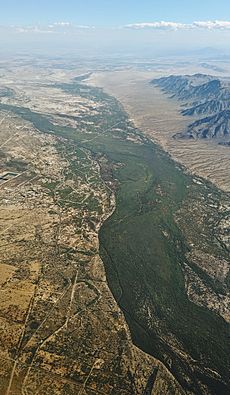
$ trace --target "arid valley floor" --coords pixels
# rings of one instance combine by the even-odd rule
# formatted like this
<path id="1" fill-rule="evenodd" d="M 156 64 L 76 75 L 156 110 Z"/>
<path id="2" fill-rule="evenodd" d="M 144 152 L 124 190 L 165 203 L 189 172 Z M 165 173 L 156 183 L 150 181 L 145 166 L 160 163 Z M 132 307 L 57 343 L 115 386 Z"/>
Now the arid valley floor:
<path id="1" fill-rule="evenodd" d="M 91 395 L 95 394 L 128 395 L 143 395 L 227 394 L 229 390 L 228 344 L 230 314 L 229 307 L 229 278 L 230 147 L 218 145 L 215 141 L 190 141 L 172 139 L 174 134 L 183 130 L 195 117 L 182 117 L 178 102 L 148 83 L 151 79 L 171 74 L 216 73 L 211 70 L 203 70 L 200 64 L 185 66 L 177 63 L 163 67 L 156 62 L 148 71 L 146 66 L 115 66 L 82 62 L 20 57 L 0 62 L 0 336 L 0 395 Z M 230 73 L 226 63 L 224 75 Z"/>

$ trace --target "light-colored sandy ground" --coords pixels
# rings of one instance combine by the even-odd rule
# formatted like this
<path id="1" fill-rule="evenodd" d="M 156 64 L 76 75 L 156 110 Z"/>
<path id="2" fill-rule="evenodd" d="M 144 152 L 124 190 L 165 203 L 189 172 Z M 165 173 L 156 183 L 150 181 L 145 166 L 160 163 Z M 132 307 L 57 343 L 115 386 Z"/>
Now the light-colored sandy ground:
<path id="1" fill-rule="evenodd" d="M 125 71 L 96 73 L 91 76 L 88 82 L 93 85 L 103 87 L 106 92 L 115 96 L 122 104 L 137 127 L 141 129 L 147 136 L 158 143 L 177 161 L 184 165 L 191 171 L 198 175 L 206 178 L 225 191 L 230 191 L 230 152 L 229 147 L 219 146 L 216 142 L 210 141 L 200 141 L 177 140 L 173 139 L 174 134 L 183 130 L 195 118 L 187 117 L 183 117 L 180 113 L 180 105 L 174 99 L 170 99 L 167 95 L 163 94 L 160 90 L 149 83 L 154 78 L 176 72 L 172 70 L 163 73 L 151 71 L 147 72 L 132 70 Z M 197 72 L 199 70 L 191 69 L 187 73 Z"/>

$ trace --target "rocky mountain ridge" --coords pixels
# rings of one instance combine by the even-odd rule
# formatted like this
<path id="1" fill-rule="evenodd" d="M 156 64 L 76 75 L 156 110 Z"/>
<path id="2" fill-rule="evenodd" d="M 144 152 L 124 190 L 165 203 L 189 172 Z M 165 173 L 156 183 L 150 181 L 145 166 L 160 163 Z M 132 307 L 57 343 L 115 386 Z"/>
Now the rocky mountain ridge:
<path id="1" fill-rule="evenodd" d="M 151 83 L 161 88 L 163 92 L 170 95 L 171 98 L 175 98 L 182 103 L 181 113 L 185 116 L 195 116 L 199 118 L 189 125 L 186 130 L 176 134 L 174 138 L 203 139 L 216 139 L 218 142 L 227 146 L 230 139 L 230 84 L 228 80 L 222 79 L 208 75 L 202 74 L 195 74 L 193 75 L 175 76 L 173 75 L 152 80 Z"/>

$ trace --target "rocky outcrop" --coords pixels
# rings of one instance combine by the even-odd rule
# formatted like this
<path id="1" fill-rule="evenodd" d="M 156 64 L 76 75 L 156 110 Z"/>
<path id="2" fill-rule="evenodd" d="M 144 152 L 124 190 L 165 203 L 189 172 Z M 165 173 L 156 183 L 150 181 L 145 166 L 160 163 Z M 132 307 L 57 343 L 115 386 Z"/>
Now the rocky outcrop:
<path id="1" fill-rule="evenodd" d="M 202 74 L 197 74 L 190 76 L 173 76 L 165 77 L 151 81 L 155 85 L 159 86 L 164 92 L 171 95 L 171 98 L 175 98 L 183 103 L 181 113 L 185 116 L 198 116 L 205 115 L 205 117 L 197 120 L 188 126 L 188 128 L 180 133 L 177 133 L 173 138 L 196 139 L 217 139 L 226 146 L 226 138 L 230 137 L 230 86 L 229 81 Z"/>
<path id="2" fill-rule="evenodd" d="M 188 128 L 185 133 L 183 132 L 175 135 L 175 137 L 183 138 L 204 139 L 211 139 L 215 138 L 222 139 L 226 139 L 230 134 L 230 110 L 224 110 L 212 116 L 206 117 L 196 121 L 188 126 Z"/>

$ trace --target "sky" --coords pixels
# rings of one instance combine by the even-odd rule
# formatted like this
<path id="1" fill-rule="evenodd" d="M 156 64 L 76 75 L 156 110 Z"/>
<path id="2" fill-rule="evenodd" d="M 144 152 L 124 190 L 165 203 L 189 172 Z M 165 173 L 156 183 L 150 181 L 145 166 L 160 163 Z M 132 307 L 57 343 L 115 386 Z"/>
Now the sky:
<path id="1" fill-rule="evenodd" d="M 172 51 L 182 51 L 189 48 L 192 50 L 210 46 L 227 50 L 230 42 L 230 0 L 6 0 L 0 0 L 0 48 L 33 50 L 45 48 L 55 50 L 70 49 L 94 51 L 111 51 L 135 52 L 141 55 L 144 51 L 153 53 Z"/>
<path id="2" fill-rule="evenodd" d="M 26 24 L 39 23 L 43 24 L 66 20 L 73 23 L 98 26 L 115 26 L 140 22 L 162 21 L 160 20 L 188 23 L 198 20 L 223 20 L 230 19 L 230 0 L 64 0 L 0 0 L 0 24 Z"/>

